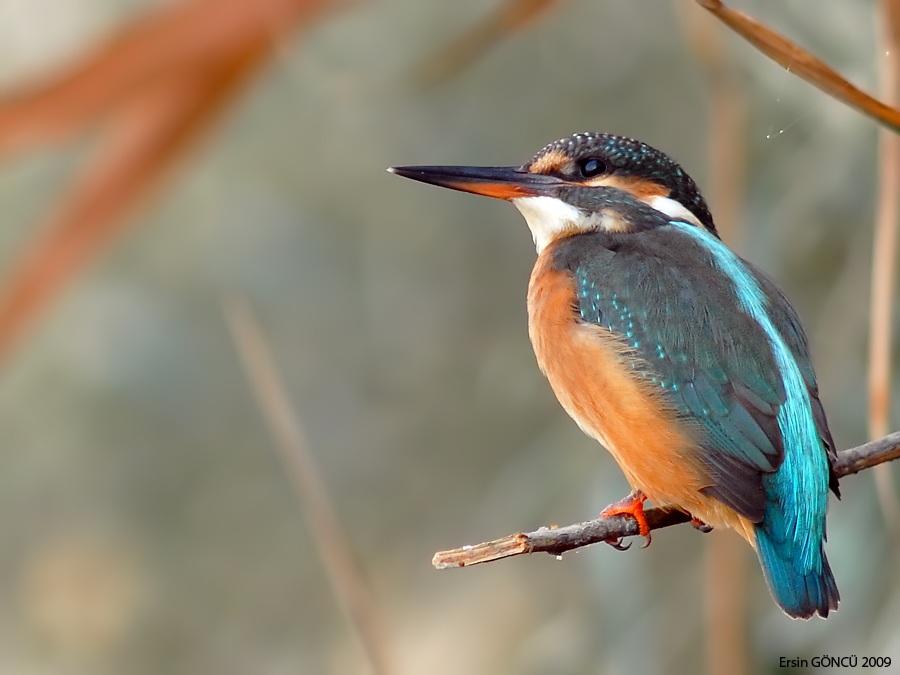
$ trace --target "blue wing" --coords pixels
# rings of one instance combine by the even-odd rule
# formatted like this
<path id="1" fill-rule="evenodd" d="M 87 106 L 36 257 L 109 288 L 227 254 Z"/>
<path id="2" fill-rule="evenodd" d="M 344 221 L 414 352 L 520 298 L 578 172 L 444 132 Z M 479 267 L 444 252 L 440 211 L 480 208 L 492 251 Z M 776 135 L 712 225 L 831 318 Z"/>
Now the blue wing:
<path id="1" fill-rule="evenodd" d="M 837 457 L 837 449 L 829 429 L 825 412 L 820 400 L 818 387 L 812 364 L 807 340 L 798 316 L 781 289 L 764 273 L 751 264 L 745 261 L 747 267 L 756 279 L 768 301 L 771 317 L 794 357 L 806 385 L 814 420 L 819 435 L 827 454 L 830 469 L 829 486 L 836 496 L 840 497 L 838 479 L 833 470 Z"/>
<path id="2" fill-rule="evenodd" d="M 697 428 L 700 453 L 710 470 L 711 484 L 705 491 L 754 522 L 761 522 L 767 505 L 763 477 L 776 471 L 784 459 L 784 442 L 777 417 L 786 395 L 767 335 L 757 322 L 739 308 L 733 287 L 702 250 L 666 227 L 622 235 L 598 233 L 572 237 L 557 250 L 556 261 L 574 274 L 577 293 L 577 309 L 582 320 L 602 327 L 620 336 L 640 357 L 642 375 L 663 389 L 678 415 Z M 834 448 L 816 392 L 806 341 L 796 315 L 775 284 L 753 269 L 772 309 L 772 319 L 797 360 L 811 394 L 818 429 L 827 447 Z"/>

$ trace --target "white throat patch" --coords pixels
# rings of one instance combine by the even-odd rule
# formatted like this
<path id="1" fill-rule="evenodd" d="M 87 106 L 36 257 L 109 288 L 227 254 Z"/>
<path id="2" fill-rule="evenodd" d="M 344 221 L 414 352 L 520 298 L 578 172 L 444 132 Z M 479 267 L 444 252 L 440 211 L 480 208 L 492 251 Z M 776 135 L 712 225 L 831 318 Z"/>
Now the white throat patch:
<path id="1" fill-rule="evenodd" d="M 515 198 L 511 200 L 524 217 L 532 234 L 538 254 L 561 233 L 565 231 L 577 229 L 579 223 L 584 217 L 580 210 L 554 197 L 543 196 Z"/>
<path id="2" fill-rule="evenodd" d="M 586 214 L 579 209 L 557 198 L 544 196 L 516 198 L 511 200 L 524 217 L 531 231 L 537 252 L 540 254 L 543 249 L 563 233 L 567 232 L 571 234 L 600 230 L 615 231 L 623 231 L 628 229 L 628 224 L 618 216 L 613 209 L 606 209 L 598 213 Z"/>
<path id="3" fill-rule="evenodd" d="M 627 218 L 618 214 L 614 208 L 607 208 L 595 213 L 587 214 L 581 210 L 555 197 L 543 196 L 514 198 L 510 200 L 523 215 L 532 234 L 536 249 L 539 254 L 552 242 L 565 232 L 571 234 L 601 230 L 612 232 L 628 232 L 632 227 Z M 702 228 L 699 219 L 678 201 L 658 195 L 641 200 L 657 211 L 674 220 L 686 222 Z"/>

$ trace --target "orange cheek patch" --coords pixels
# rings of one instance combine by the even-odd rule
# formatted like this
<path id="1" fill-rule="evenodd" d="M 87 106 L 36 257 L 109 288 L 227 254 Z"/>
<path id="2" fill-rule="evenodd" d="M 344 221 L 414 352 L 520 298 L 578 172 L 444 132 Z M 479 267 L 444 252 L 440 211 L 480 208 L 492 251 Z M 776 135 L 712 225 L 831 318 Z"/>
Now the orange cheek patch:
<path id="1" fill-rule="evenodd" d="M 547 174 L 551 174 L 558 171 L 571 160 L 566 154 L 559 151 L 554 150 L 543 155 L 534 161 L 529 168 L 530 173 Z"/>
<path id="2" fill-rule="evenodd" d="M 603 186 L 615 188 L 626 192 L 638 199 L 644 201 L 656 196 L 669 197 L 671 192 L 666 188 L 652 181 L 632 176 L 601 175 L 594 179 L 587 181 L 584 185 L 595 186 Z"/>

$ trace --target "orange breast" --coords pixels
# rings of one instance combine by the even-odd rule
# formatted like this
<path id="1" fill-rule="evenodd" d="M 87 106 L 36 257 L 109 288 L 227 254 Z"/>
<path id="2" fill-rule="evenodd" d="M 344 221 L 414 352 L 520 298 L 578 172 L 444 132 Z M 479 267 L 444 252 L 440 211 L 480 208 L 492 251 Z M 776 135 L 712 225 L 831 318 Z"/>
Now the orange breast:
<path id="1" fill-rule="evenodd" d="M 528 295 L 529 333 L 540 368 L 548 378 L 559 402 L 585 433 L 602 443 L 615 458 L 632 487 L 640 490 L 657 505 L 679 507 L 710 525 L 734 527 L 752 542 L 750 524 L 716 500 L 703 495 L 700 490 L 711 482 L 699 455 L 700 450 L 689 427 L 677 420 L 662 391 L 634 375 L 630 365 L 640 357 L 615 335 L 603 327 L 581 322 L 578 316 L 573 276 L 568 271 L 553 269 L 553 246 L 551 243 L 540 255 L 531 276 Z"/>

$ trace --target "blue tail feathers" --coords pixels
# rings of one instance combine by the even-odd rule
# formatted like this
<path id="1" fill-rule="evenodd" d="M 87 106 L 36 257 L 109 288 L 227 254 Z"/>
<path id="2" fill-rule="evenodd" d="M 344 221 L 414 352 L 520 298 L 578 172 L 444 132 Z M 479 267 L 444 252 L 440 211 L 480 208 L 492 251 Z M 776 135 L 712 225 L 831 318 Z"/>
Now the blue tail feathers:
<path id="1" fill-rule="evenodd" d="M 828 494 L 828 464 L 824 453 L 808 455 L 786 452 L 784 462 L 777 472 L 763 478 L 763 484 L 767 497 L 763 520 L 756 525 L 755 546 L 767 583 L 776 602 L 790 617 L 808 619 L 817 613 L 824 617 L 837 608 L 840 598 L 835 579 L 823 549 L 825 538 L 825 522 Z"/>
<path id="2" fill-rule="evenodd" d="M 837 609 L 840 597 L 833 574 L 822 547 L 823 541 L 819 541 L 816 555 L 810 560 L 805 561 L 799 556 L 795 542 L 778 537 L 765 521 L 756 528 L 756 549 L 769 588 L 778 605 L 791 617 L 807 619 L 817 613 L 826 618 L 830 612 Z"/>

